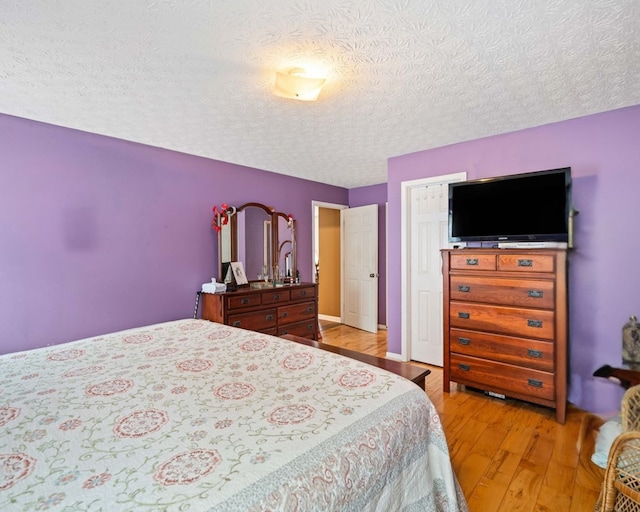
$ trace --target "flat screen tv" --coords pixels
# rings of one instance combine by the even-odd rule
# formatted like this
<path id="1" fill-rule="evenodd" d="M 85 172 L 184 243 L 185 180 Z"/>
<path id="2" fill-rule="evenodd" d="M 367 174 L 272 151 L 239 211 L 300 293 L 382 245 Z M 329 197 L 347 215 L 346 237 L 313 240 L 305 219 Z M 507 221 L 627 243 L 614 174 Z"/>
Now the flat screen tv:
<path id="1" fill-rule="evenodd" d="M 449 242 L 569 242 L 572 209 L 571 194 L 571 168 L 563 168 L 453 183 L 449 184 Z"/>

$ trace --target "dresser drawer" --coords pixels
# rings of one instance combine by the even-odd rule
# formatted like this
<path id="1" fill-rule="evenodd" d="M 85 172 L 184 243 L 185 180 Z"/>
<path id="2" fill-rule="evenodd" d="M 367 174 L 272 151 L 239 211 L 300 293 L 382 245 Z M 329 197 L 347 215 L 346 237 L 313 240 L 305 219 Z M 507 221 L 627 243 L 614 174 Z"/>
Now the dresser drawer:
<path id="1" fill-rule="evenodd" d="M 290 301 L 290 291 L 282 289 L 276 289 L 271 291 L 262 293 L 261 298 L 262 304 L 274 304 L 286 302 Z"/>
<path id="2" fill-rule="evenodd" d="M 550 371 L 554 371 L 554 346 L 552 342 L 500 335 L 455 329 L 450 329 L 450 348 L 452 353 L 471 356 L 479 357 L 535 369 Z"/>
<path id="3" fill-rule="evenodd" d="M 258 306 L 262 304 L 261 300 L 261 296 L 258 294 L 248 294 L 246 295 L 231 295 L 227 297 L 227 308 L 230 310 L 255 306 Z"/>
<path id="4" fill-rule="evenodd" d="M 295 300 L 307 298 L 311 298 L 315 297 L 315 287 L 292 287 L 290 291 L 291 300 Z"/>
<path id="5" fill-rule="evenodd" d="M 518 366 L 472 357 L 455 354 L 451 354 L 450 363 L 451 380 L 468 385 L 500 392 L 508 396 L 510 392 L 532 396 L 547 400 L 553 400 L 555 395 L 555 386 L 553 374 L 539 370 L 523 368 Z"/>
<path id="6" fill-rule="evenodd" d="M 555 334 L 554 323 L 555 317 L 553 311 L 499 306 L 494 306 L 465 302 L 452 302 L 450 304 L 450 326 L 470 330 L 477 330 L 518 336 L 528 338 L 546 339 L 553 340 Z"/>
<path id="7" fill-rule="evenodd" d="M 534 272 L 546 272 L 551 273 L 555 271 L 555 258 L 553 255 L 527 254 L 500 254 L 498 257 L 498 270 L 505 271 Z"/>
<path id="8" fill-rule="evenodd" d="M 452 300 L 480 302 L 513 306 L 517 306 L 546 309 L 553 309 L 555 301 L 555 285 L 553 281 L 503 278 L 493 278 L 477 276 L 450 276 L 450 296 Z"/>
<path id="9" fill-rule="evenodd" d="M 465 254 L 450 254 L 450 268 L 460 270 L 460 269 L 473 270 L 496 270 L 496 254 L 490 254 L 476 253 L 470 252 Z"/>
<path id="10" fill-rule="evenodd" d="M 315 302 L 306 302 L 291 305 L 278 307 L 277 311 L 279 324 L 287 324 L 305 320 L 311 318 L 315 318 Z"/>
<path id="11" fill-rule="evenodd" d="M 274 308 L 251 312 L 228 315 L 228 325 L 249 330 L 262 331 L 271 328 L 275 328 L 277 325 L 277 310 Z"/>
<path id="12" fill-rule="evenodd" d="M 284 325 L 279 327 L 278 332 L 278 336 L 282 336 L 286 334 L 290 334 L 307 338 L 311 339 L 315 339 L 317 330 L 317 327 L 315 318 L 312 318 L 305 321 L 291 324 Z"/>

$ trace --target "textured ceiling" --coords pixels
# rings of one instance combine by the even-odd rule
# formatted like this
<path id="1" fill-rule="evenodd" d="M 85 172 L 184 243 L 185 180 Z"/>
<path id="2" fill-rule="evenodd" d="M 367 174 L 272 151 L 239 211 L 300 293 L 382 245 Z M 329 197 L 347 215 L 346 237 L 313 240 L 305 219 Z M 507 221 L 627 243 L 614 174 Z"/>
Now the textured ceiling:
<path id="1" fill-rule="evenodd" d="M 172 0 L 0 0 L 0 112 L 350 188 L 386 182 L 388 157 L 640 103 L 640 0 L 317 0 Z M 275 70 L 311 66 L 325 71 L 328 79 L 317 103 L 280 99 L 271 93 Z"/>

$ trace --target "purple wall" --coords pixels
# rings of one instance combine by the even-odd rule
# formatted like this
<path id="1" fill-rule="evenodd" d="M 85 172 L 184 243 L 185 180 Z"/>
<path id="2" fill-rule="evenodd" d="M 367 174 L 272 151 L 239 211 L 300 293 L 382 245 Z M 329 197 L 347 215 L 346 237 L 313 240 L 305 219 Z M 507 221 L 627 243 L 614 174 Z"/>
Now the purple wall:
<path id="1" fill-rule="evenodd" d="M 349 189 L 349 207 L 355 207 L 373 204 L 379 204 L 378 215 L 378 270 L 379 276 L 378 299 L 378 324 L 386 325 L 387 321 L 387 257 L 386 253 L 387 251 L 386 240 L 387 236 L 386 227 L 386 216 L 387 184 L 380 184 L 371 186 Z"/>
<path id="2" fill-rule="evenodd" d="M 196 290 L 217 273 L 217 239 L 211 226 L 213 204 L 238 204 L 256 200 L 294 215 L 298 223 L 298 259 L 302 280 L 311 280 L 310 265 L 302 263 L 311 260 L 311 200 L 345 204 L 349 195 L 346 189 L 40 123 L 0 114 L 0 354 L 63 342 L 125 328 L 192 316 Z"/>
<path id="3" fill-rule="evenodd" d="M 570 400 L 580 407 L 596 412 L 619 411 L 622 389 L 613 383 L 592 377 L 593 371 L 604 363 L 621 366 L 621 328 L 631 314 L 640 315 L 640 274 L 638 270 L 640 205 L 639 195 L 640 187 L 640 105 L 623 109 L 416 153 L 390 159 L 388 172 L 389 222 L 389 247 L 400 247 L 401 181 L 466 171 L 469 179 L 570 166 L 572 170 L 574 206 L 581 212 L 576 219 L 575 248 L 570 255 Z M 401 290 L 399 281 L 390 281 L 389 286 L 389 351 L 399 353 L 401 329 Z M 389 268 L 401 268 L 400 251 L 389 251 Z"/>

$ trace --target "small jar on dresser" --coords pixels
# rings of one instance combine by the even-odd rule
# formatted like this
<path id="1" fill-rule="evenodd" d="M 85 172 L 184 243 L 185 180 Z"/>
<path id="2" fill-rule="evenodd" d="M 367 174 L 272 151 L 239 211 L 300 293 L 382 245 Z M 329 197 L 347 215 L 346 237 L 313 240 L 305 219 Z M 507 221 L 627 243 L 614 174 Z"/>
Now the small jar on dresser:
<path id="1" fill-rule="evenodd" d="M 290 334 L 315 340 L 318 340 L 317 284 L 311 283 L 304 283 L 276 287 L 259 283 L 254 287 L 250 286 L 238 289 L 238 291 L 212 294 L 202 293 L 202 318 L 232 326 L 279 336 Z"/>
<path id="2" fill-rule="evenodd" d="M 444 286 L 444 352 L 443 385 L 445 392 L 449 392 L 451 381 L 486 391 L 554 408 L 558 423 L 565 423 L 566 413 L 568 369 L 567 348 L 568 339 L 567 258 L 566 249 L 494 249 L 466 248 L 442 251 Z"/>

